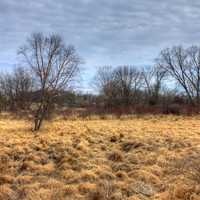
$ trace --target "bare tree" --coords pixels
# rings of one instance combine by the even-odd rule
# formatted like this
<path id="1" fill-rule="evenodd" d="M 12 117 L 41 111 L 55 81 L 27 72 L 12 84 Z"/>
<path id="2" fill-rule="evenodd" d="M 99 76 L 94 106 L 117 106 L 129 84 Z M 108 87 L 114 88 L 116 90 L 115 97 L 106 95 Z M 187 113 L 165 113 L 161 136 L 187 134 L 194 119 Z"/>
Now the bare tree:
<path id="1" fill-rule="evenodd" d="M 195 46 L 184 49 L 183 47 L 179 46 L 178 47 L 174 47 L 170 49 L 166 49 L 162 51 L 158 60 L 158 65 L 159 63 L 160 68 L 167 71 L 179 84 L 183 89 L 188 98 L 189 102 L 193 105 L 200 105 L 200 48 Z"/>
<path id="2" fill-rule="evenodd" d="M 4 97 L 4 102 L 9 106 L 9 110 L 26 109 L 30 104 L 30 93 L 32 90 L 33 83 L 30 75 L 25 69 L 21 67 L 17 67 L 12 72 L 4 74 L 1 75 L 0 80 L 0 89 L 1 93 Z"/>
<path id="3" fill-rule="evenodd" d="M 196 102 L 199 106 L 200 104 L 200 47 L 194 46 L 193 46 L 189 48 L 188 47 L 187 52 L 189 57 L 188 66 L 188 71 L 189 81 L 191 86 L 195 92 Z"/>
<path id="4" fill-rule="evenodd" d="M 3 95 L 5 99 L 4 103 L 6 104 L 5 107 L 9 106 L 9 110 L 15 110 L 15 95 L 14 91 L 15 93 L 14 84 L 14 80 L 11 74 L 7 73 L 6 74 L 2 74 L 0 80 L 0 85 L 2 97 Z"/>
<path id="5" fill-rule="evenodd" d="M 14 76 L 14 80 L 15 100 L 17 107 L 24 109 L 30 108 L 29 107 L 31 102 L 31 98 L 30 93 L 32 92 L 33 86 L 33 81 L 31 77 L 30 73 L 23 68 L 21 67 L 19 67 L 15 69 L 13 76 Z"/>
<path id="6" fill-rule="evenodd" d="M 98 92 L 105 94 L 106 92 L 106 87 L 104 86 L 108 86 L 114 79 L 113 73 L 113 69 L 112 66 L 101 66 L 103 67 L 99 67 L 97 71 L 96 75 L 94 79 L 95 86 L 101 91 Z"/>
<path id="7" fill-rule="evenodd" d="M 147 100 L 150 104 L 157 104 L 159 100 L 159 96 L 161 91 L 161 86 L 162 88 L 163 81 L 166 75 L 166 70 L 161 69 L 159 66 L 152 66 L 154 67 L 149 67 L 143 68 L 142 73 L 142 75 L 144 83 L 144 87 Z"/>
<path id="8" fill-rule="evenodd" d="M 116 68 L 112 69 L 114 68 L 107 66 L 103 66 L 105 67 L 100 67 L 95 78 L 96 84 L 100 89 L 100 91 L 105 97 L 105 99 L 109 105 L 122 105 L 126 106 L 132 104 L 134 100 L 135 100 L 137 96 L 137 92 L 138 92 L 142 84 L 142 79 L 141 72 L 136 68 L 132 66 L 120 66 Z"/>
<path id="9" fill-rule="evenodd" d="M 128 66 L 124 65 L 126 66 L 120 66 L 115 70 L 114 71 L 114 77 L 116 85 L 116 87 L 118 91 L 118 97 L 123 105 L 128 105 L 132 104 L 135 99 L 136 101 L 137 96 L 137 92 L 138 92 L 142 85 L 142 76 L 141 71 L 139 71 L 136 67 L 132 66 Z"/>
<path id="10" fill-rule="evenodd" d="M 35 33 L 29 38 L 24 46 L 19 49 L 19 54 L 22 55 L 28 65 L 32 71 L 33 77 L 37 84 L 37 89 L 40 93 L 38 106 L 35 115 L 35 125 L 34 129 L 35 131 L 39 130 L 49 110 L 53 103 L 54 98 L 58 95 L 60 91 L 66 89 L 74 79 L 77 74 L 79 70 L 80 59 L 75 50 L 73 46 L 68 46 L 66 47 L 61 37 L 57 35 L 53 34 L 49 36 L 45 36 L 40 33 Z"/>
<path id="11" fill-rule="evenodd" d="M 114 78 L 113 67 L 111 66 L 103 66 L 98 68 L 96 75 L 94 79 L 95 86 L 96 86 L 100 93 L 100 95 L 103 95 L 105 101 L 107 106 L 111 106 L 115 104 L 117 94 L 116 85 Z"/>

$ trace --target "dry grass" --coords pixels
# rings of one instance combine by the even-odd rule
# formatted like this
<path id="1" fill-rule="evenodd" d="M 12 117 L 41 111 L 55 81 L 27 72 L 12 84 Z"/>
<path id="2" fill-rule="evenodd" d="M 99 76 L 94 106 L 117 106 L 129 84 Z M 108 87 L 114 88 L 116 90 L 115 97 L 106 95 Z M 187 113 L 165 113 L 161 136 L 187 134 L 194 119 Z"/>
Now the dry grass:
<path id="1" fill-rule="evenodd" d="M 88 120 L 70 120 L 57 119 L 53 122 L 47 123 L 40 133 L 34 135 L 31 131 L 31 126 L 30 121 L 15 119 L 8 116 L 2 115 L 0 119 L 0 200 L 110 200 L 146 200 L 150 199 L 163 200 L 200 200 L 200 117 L 151 116 L 137 117 L 125 117 L 120 120 L 110 118 L 105 120 L 101 120 L 97 118 Z"/>

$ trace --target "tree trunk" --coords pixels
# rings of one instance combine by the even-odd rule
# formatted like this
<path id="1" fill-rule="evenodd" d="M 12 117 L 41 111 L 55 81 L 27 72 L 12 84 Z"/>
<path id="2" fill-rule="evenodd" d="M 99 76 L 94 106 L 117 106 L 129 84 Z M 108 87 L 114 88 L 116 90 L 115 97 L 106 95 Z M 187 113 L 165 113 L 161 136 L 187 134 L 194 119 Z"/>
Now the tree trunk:
<path id="1" fill-rule="evenodd" d="M 35 122 L 34 131 L 39 131 L 43 122 L 47 115 L 50 107 L 51 106 L 51 102 L 49 98 L 48 97 L 46 101 L 42 101 L 35 115 Z"/>
<path id="2" fill-rule="evenodd" d="M 35 116 L 35 120 L 34 123 L 35 121 L 34 131 L 39 131 L 41 127 L 42 123 L 45 118 L 48 108 L 48 104 L 45 105 L 41 104 L 38 109 Z"/>

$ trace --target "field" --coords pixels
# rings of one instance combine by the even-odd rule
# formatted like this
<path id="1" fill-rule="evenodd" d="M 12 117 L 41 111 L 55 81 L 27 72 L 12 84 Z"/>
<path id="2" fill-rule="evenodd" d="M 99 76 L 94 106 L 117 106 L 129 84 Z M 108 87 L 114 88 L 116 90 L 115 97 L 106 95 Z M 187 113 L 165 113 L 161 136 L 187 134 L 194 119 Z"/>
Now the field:
<path id="1" fill-rule="evenodd" d="M 106 119 L 101 119 L 95 118 L 87 120 L 80 119 L 72 120 L 66 120 L 57 118 L 53 121 L 46 123 L 44 127 L 39 133 L 35 134 L 31 131 L 31 123 L 26 120 L 20 120 L 7 115 L 0 116 L 0 200 L 147 200 L 151 199 L 162 200 L 200 200 L 200 117 L 162 116 L 124 117 L 120 120 L 109 117 Z"/>

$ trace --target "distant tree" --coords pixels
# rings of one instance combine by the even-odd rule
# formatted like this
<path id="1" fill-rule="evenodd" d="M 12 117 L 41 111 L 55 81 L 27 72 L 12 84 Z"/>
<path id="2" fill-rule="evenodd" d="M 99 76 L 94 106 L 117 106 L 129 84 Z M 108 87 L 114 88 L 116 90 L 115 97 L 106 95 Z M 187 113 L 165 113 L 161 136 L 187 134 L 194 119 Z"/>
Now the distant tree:
<path id="1" fill-rule="evenodd" d="M 114 78 L 113 67 L 111 66 L 103 66 L 98 68 L 94 81 L 96 86 L 100 93 L 100 95 L 103 95 L 105 103 L 108 106 L 112 106 L 115 104 L 116 104 L 117 93 L 118 91 L 116 89 L 116 84 Z"/>
<path id="2" fill-rule="evenodd" d="M 137 93 L 141 87 L 142 85 L 142 75 L 140 70 L 133 66 L 129 66 L 123 65 L 125 66 L 120 66 L 115 69 L 114 72 L 114 78 L 116 85 L 118 97 L 118 99 L 120 99 L 121 104 L 127 106 L 134 103 L 135 100 L 136 102 L 137 97 Z"/>
<path id="3" fill-rule="evenodd" d="M 17 107 L 22 108 L 24 109 L 29 108 L 31 102 L 31 98 L 30 93 L 32 92 L 33 86 L 33 81 L 29 72 L 23 68 L 21 67 L 19 67 L 14 70 L 14 75 L 13 73 L 14 79 L 15 96 L 15 100 Z"/>
<path id="4" fill-rule="evenodd" d="M 95 85 L 100 92 L 100 93 L 104 93 L 104 94 L 106 93 L 106 89 L 105 86 L 107 86 L 114 80 L 113 71 L 113 67 L 111 66 L 101 66 L 103 67 L 99 67 L 98 69 L 95 77 L 94 80 Z"/>
<path id="5" fill-rule="evenodd" d="M 4 98 L 5 107 L 9 107 L 9 110 L 15 110 L 16 106 L 15 105 L 15 95 L 14 80 L 11 74 L 7 73 L 5 74 L 1 74 L 0 83 L 1 93 Z"/>
<path id="6" fill-rule="evenodd" d="M 25 70 L 25 69 L 21 67 L 17 67 L 12 72 L 4 74 L 1 75 L 0 80 L 0 89 L 4 103 L 8 106 L 9 106 L 9 110 L 25 109 L 29 107 L 31 99 L 30 98 L 30 93 L 32 90 L 33 82 L 29 72 Z"/>
<path id="7" fill-rule="evenodd" d="M 166 76 L 166 70 L 161 69 L 159 66 L 152 66 L 154 67 L 149 67 L 143 68 L 142 72 L 142 76 L 144 83 L 144 87 L 146 96 L 146 100 L 151 104 L 155 104 L 159 103 L 159 97 L 162 87 L 163 81 Z"/>
<path id="8" fill-rule="evenodd" d="M 64 42 L 60 36 L 53 34 L 49 36 L 45 36 L 41 33 L 36 33 L 31 35 L 28 39 L 25 45 L 19 49 L 19 54 L 24 58 L 26 63 L 32 71 L 32 75 L 36 83 L 36 88 L 39 92 L 39 98 L 35 115 L 34 124 L 35 122 L 34 130 L 38 131 L 40 128 L 44 119 L 50 111 L 55 97 L 62 91 L 68 87 L 72 82 L 77 74 L 79 70 L 80 59 L 75 50 L 73 46 L 65 46 Z"/>
<path id="9" fill-rule="evenodd" d="M 137 97 L 137 93 L 139 90 L 142 84 L 142 79 L 141 72 L 136 68 L 132 66 L 120 66 L 116 68 L 113 68 L 109 66 L 105 66 L 99 68 L 95 77 L 96 84 L 100 90 L 101 94 L 103 94 L 108 105 L 112 105 L 117 106 L 122 105 L 126 106 L 132 104 L 136 98 Z"/>
<path id="10" fill-rule="evenodd" d="M 182 88 L 187 96 L 189 103 L 193 105 L 200 105 L 200 48 L 196 46 L 193 46 L 186 49 L 180 46 L 175 46 L 174 48 L 162 50 L 158 59 L 158 65 L 159 65 L 161 69 L 165 70 L 171 77 L 175 79 Z"/>
<path id="11" fill-rule="evenodd" d="M 197 104 L 200 105 L 200 47 L 194 46 L 192 46 L 186 50 L 189 57 L 188 66 L 188 76 L 190 76 L 189 80 L 190 82 L 190 84 L 193 89 L 195 93 L 195 95 L 194 95 L 196 99 L 195 99 Z"/>

